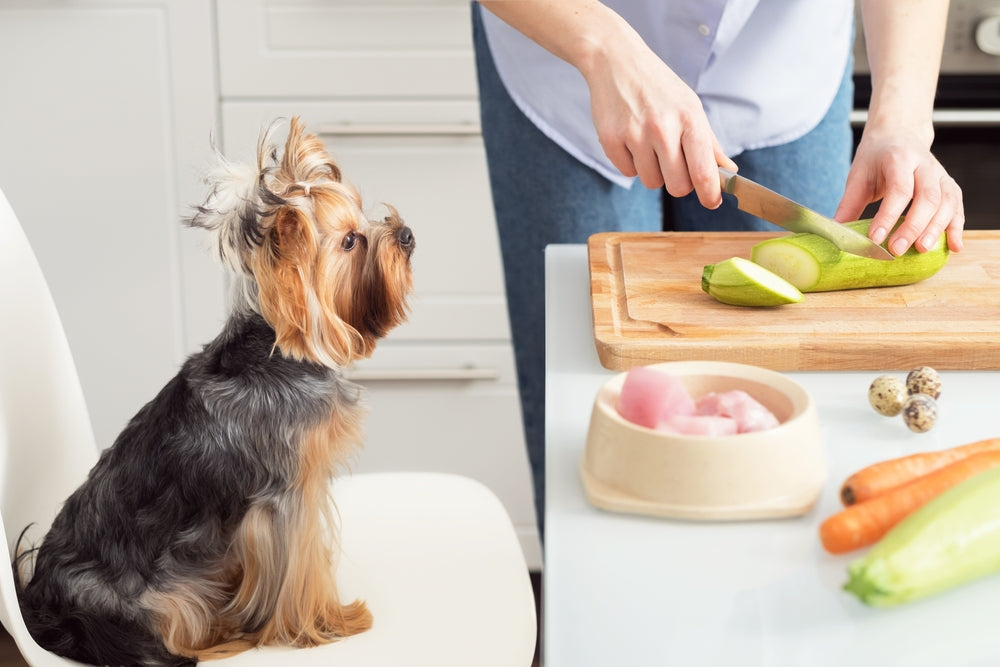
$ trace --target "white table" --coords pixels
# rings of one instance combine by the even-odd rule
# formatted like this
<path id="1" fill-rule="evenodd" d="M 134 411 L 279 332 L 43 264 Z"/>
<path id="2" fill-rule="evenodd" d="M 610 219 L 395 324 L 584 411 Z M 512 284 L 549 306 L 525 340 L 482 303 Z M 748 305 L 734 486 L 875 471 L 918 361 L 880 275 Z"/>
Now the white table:
<path id="1" fill-rule="evenodd" d="M 547 420 L 544 659 L 546 667 L 738 666 L 849 667 L 1000 665 L 1000 575 L 926 600 L 887 610 L 869 608 L 841 589 L 852 555 L 832 556 L 823 551 L 816 533 L 821 520 L 839 508 L 839 484 L 850 472 L 877 460 L 1000 436 L 1000 372 L 945 372 L 937 426 L 924 435 L 910 432 L 899 419 L 879 417 L 867 404 L 867 384 L 882 371 L 790 373 L 817 401 L 830 474 L 815 510 L 800 518 L 753 522 L 703 523 L 632 516 L 601 511 L 588 504 L 578 472 L 592 404 L 599 386 L 614 373 L 601 367 L 594 348 L 586 247 L 565 245 L 546 248 Z"/>

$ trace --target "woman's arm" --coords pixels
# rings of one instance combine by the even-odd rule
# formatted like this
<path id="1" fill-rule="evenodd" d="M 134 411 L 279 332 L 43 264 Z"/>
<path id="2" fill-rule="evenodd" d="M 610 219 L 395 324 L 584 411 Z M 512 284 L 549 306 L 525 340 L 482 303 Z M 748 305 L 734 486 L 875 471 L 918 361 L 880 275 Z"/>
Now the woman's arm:
<path id="1" fill-rule="evenodd" d="M 723 152 L 709 124 L 699 98 L 663 61 L 650 50 L 636 31 L 614 11 L 594 0 L 491 0 L 480 3 L 488 10 L 558 57 L 572 65 L 583 75 L 590 91 L 592 116 L 601 145 L 611 162 L 626 176 L 637 176 L 647 188 L 664 186 L 672 196 L 683 196 L 695 189 L 701 203 L 708 208 L 717 208 L 722 202 L 717 166 L 721 165 L 735 171 L 736 166 Z"/>
<path id="2" fill-rule="evenodd" d="M 930 151 L 934 135 L 932 115 L 948 8 L 948 0 L 863 0 L 861 8 L 873 89 L 868 117 L 848 179 L 844 195 L 835 217 L 840 220 L 855 220 L 869 202 L 882 200 L 869 233 L 875 242 L 881 242 L 909 204 L 906 221 L 890 240 L 890 250 L 898 256 L 914 243 L 919 251 L 930 249 L 941 232 L 946 231 L 949 248 L 960 251 L 965 220 L 961 189 Z"/>

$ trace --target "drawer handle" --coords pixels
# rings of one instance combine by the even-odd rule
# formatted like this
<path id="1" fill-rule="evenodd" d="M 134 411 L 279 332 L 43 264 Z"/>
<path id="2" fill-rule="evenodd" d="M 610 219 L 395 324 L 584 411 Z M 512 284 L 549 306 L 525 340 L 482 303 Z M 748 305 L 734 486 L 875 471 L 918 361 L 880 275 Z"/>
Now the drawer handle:
<path id="1" fill-rule="evenodd" d="M 497 380 L 501 376 L 495 368 L 466 367 L 462 368 L 395 369 L 375 369 L 351 370 L 344 372 L 348 379 L 356 381 L 458 381 L 481 380 Z"/>
<path id="2" fill-rule="evenodd" d="M 937 109 L 932 112 L 932 122 L 937 127 L 975 128 L 982 127 L 995 127 L 1000 126 L 1000 110 L 994 109 L 971 110 L 959 109 Z M 853 110 L 850 114 L 851 124 L 856 127 L 863 125 L 867 119 L 867 110 Z"/>
<path id="3" fill-rule="evenodd" d="M 378 124 L 332 123 L 319 126 L 320 135 L 345 136 L 476 136 L 482 133 L 479 123 L 469 123 L 450 123 L 428 124 L 415 123 L 399 124 Z"/>

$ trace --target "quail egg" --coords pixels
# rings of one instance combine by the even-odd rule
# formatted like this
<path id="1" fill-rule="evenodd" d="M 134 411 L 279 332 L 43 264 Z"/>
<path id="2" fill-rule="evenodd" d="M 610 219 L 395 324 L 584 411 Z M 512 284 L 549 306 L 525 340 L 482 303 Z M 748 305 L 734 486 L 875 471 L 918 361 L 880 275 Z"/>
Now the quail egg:
<path id="1" fill-rule="evenodd" d="M 874 410 L 883 416 L 892 417 L 900 414 L 903 404 L 907 397 L 907 387 L 901 379 L 890 375 L 883 375 L 876 378 L 870 385 L 868 395 L 869 401 Z"/>
<path id="2" fill-rule="evenodd" d="M 934 369 L 928 366 L 922 366 L 909 372 L 906 379 L 906 383 L 907 393 L 911 395 L 921 393 L 927 395 L 936 400 L 940 397 L 942 387 L 942 383 L 938 372 Z"/>
<path id="3" fill-rule="evenodd" d="M 910 430 L 919 433 L 926 432 L 934 426 L 938 414 L 936 401 L 931 396 L 920 393 L 909 395 L 904 402 L 902 408 L 902 417 L 904 422 Z"/>

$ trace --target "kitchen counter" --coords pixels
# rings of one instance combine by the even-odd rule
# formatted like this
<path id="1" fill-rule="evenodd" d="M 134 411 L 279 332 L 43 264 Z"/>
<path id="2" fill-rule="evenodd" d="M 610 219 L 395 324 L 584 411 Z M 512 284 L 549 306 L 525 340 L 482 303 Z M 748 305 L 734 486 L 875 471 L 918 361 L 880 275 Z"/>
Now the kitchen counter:
<path id="1" fill-rule="evenodd" d="M 874 369 L 870 371 L 788 373 L 811 393 L 817 403 L 829 476 L 815 508 L 805 516 L 778 520 L 716 523 L 659 519 L 606 512 L 589 505 L 578 473 L 593 401 L 601 384 L 614 374 L 600 365 L 594 344 L 586 246 L 560 245 L 546 248 L 546 401 L 547 421 L 544 658 L 546 667 L 629 666 L 840 666 L 1000 665 L 1000 634 L 995 632 L 1000 576 L 983 579 L 950 592 L 892 609 L 870 609 L 842 589 L 848 563 L 863 552 L 833 557 L 822 549 L 817 534 L 819 522 L 839 508 L 838 487 L 848 474 L 873 461 L 1000 436 L 997 414 L 1000 372 L 944 371 L 937 426 L 923 435 L 910 432 L 899 418 L 880 417 L 867 405 L 867 388 L 873 378 L 886 371 L 902 376 L 910 369 Z"/>

